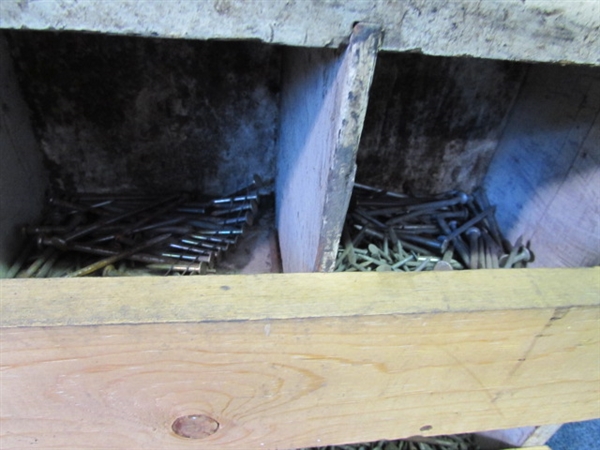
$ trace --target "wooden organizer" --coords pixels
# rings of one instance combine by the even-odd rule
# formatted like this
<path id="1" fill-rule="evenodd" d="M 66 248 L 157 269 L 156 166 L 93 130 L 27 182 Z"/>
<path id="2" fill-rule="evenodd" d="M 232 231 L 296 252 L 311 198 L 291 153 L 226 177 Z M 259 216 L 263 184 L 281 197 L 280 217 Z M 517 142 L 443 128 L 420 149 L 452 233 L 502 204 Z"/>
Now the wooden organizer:
<path id="1" fill-rule="evenodd" d="M 294 448 L 425 435 L 450 434 L 582 420 L 600 416 L 600 269 L 595 267 L 600 257 L 597 226 L 600 81 L 597 68 L 531 66 L 510 113 L 494 132 L 489 167 L 481 176 L 494 204 L 507 211 L 500 224 L 510 224 L 509 238 L 528 231 L 539 241 L 538 263 L 552 268 L 401 274 L 309 273 L 331 271 L 356 171 L 368 143 L 361 142 L 363 127 L 377 107 L 368 96 L 380 49 L 406 51 L 399 31 L 366 23 L 402 26 L 395 10 L 384 20 L 385 7 L 377 4 L 375 17 L 362 14 L 348 41 L 337 50 L 317 48 L 314 32 L 303 41 L 292 30 L 299 26 L 315 32 L 304 15 L 292 10 L 299 21 L 280 20 L 290 33 L 267 41 L 292 45 L 283 50 L 275 192 L 278 231 L 284 274 L 172 278 L 1 280 L 2 396 L 2 448 L 81 448 Z M 47 183 L 27 113 L 13 73 L 5 40 L 0 45 L 2 79 L 2 190 L 2 262 L 5 266 L 15 252 L 14 227 L 39 216 Z M 65 6 L 59 2 L 43 11 L 22 13 L 8 5 L 4 28 L 18 28 L 17 24 L 60 24 L 65 29 L 148 35 L 155 32 L 123 14 L 120 28 L 97 29 L 85 19 L 81 24 L 56 18 Z M 557 49 L 551 46 L 534 57 L 531 48 L 511 45 L 507 55 L 456 50 L 434 32 L 427 52 L 525 60 L 557 61 Z M 194 38 L 255 38 L 266 25 L 262 23 L 251 30 L 217 25 L 213 36 L 185 35 Z M 171 429 L 176 418 L 190 416 L 199 439 L 182 438 Z M 496 29 L 503 16 L 500 2 L 490 9 L 487 30 Z M 521 20 L 533 10 L 515 5 L 505 6 Z M 579 50 L 575 62 L 599 63 Z M 182 6 L 164 17 L 167 23 L 188 6 Z M 526 37 L 541 40 L 533 24 Z M 478 14 L 467 10 L 464 20 L 470 24 Z M 156 15 L 158 34 L 168 36 Z M 425 28 L 425 22 L 408 22 L 412 28 Z M 86 17 L 80 6 L 71 17 Z M 534 130 L 555 130 L 550 137 Z M 334 35 L 329 46 L 341 43 Z M 28 14 L 42 17 L 34 23 Z"/>

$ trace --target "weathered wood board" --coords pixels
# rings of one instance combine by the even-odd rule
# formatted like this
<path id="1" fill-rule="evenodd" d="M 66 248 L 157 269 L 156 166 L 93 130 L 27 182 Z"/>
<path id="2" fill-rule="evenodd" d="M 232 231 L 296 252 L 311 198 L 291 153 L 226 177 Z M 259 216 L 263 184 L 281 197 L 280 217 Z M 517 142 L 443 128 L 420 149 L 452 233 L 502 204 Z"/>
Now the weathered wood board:
<path id="1" fill-rule="evenodd" d="M 38 32 L 16 30 L 7 32 L 22 95 L 31 112 L 35 135 L 44 154 L 52 188 L 68 194 L 98 192 L 112 194 L 138 192 L 153 195 L 184 192 L 212 195 L 224 195 L 248 186 L 254 173 L 270 183 L 275 177 L 281 62 L 281 48 L 256 42 L 240 41 L 217 42 L 146 38 L 87 33 Z"/>
<path id="2" fill-rule="evenodd" d="M 444 192 L 457 189 L 469 192 L 481 185 L 502 132 L 529 65 L 511 62 L 470 58 L 450 58 L 434 57 L 417 54 L 379 53 L 357 159 L 357 181 L 389 190 L 419 195 Z"/>
<path id="3" fill-rule="evenodd" d="M 468 56 L 499 59 L 542 61 L 568 61 L 600 65 L 598 28 L 600 24 L 600 5 L 592 0 L 491 0 L 476 2 L 469 0 L 402 0 L 397 1 L 381 0 L 324 1 L 318 2 L 305 0 L 285 1 L 203 0 L 174 0 L 164 3 L 147 0 L 137 1 L 120 0 L 116 3 L 93 0 L 75 3 L 69 0 L 55 0 L 51 2 L 5 0 L 0 3 L 0 28 L 16 28 L 66 30 L 81 30 L 105 33 L 196 39 L 258 39 L 265 42 L 295 46 L 320 47 L 337 47 L 346 40 L 349 32 L 356 22 L 378 23 L 385 31 L 382 49 L 393 51 L 410 51 L 433 55 Z"/>
<path id="4" fill-rule="evenodd" d="M 354 30 L 348 46 L 341 53 L 327 49 L 292 49 L 287 52 L 283 64 L 279 162 L 276 185 L 277 221 L 284 272 L 308 272 L 333 270 L 343 224 L 349 203 L 356 170 L 356 157 L 381 35 L 380 28 L 359 23 Z"/>
<path id="5" fill-rule="evenodd" d="M 42 156 L 32 131 L 27 107 L 19 95 L 18 85 L 6 41 L 0 36 L 0 190 L 0 277 L 4 277 L 23 239 L 19 228 L 25 223 L 38 220 L 42 209 L 43 199 L 47 185 L 47 177 L 42 162 Z"/>
<path id="6" fill-rule="evenodd" d="M 490 166 L 485 183 L 491 202 L 498 205 L 497 214 L 501 228 L 512 242 L 522 235 L 525 241 L 531 240 L 536 259 L 533 266 L 546 267 L 565 267 L 592 266 L 600 264 L 600 72 L 599 68 L 534 65 L 530 70 Z"/>
<path id="7" fill-rule="evenodd" d="M 383 274 L 307 274 L 206 277 L 202 279 L 161 280 L 164 285 L 150 279 L 111 280 L 102 288 L 89 280 L 2 280 L 2 448 L 189 448 L 222 449 L 287 448 L 510 427 L 588 419 L 600 416 L 600 298 L 600 268 L 478 271 L 459 273 Z M 216 432 L 200 441 L 176 437 L 170 426 L 179 416 L 205 414 L 220 423 Z"/>

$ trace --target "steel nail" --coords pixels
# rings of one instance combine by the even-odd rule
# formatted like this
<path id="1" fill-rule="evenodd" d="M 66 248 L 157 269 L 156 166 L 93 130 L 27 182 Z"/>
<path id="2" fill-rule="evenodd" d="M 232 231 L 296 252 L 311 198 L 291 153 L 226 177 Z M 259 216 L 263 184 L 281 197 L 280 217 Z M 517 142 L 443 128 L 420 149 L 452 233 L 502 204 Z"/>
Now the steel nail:
<path id="1" fill-rule="evenodd" d="M 452 231 L 444 240 L 442 244 L 442 251 L 445 251 L 447 247 L 453 239 L 457 237 L 471 227 L 478 223 L 483 219 L 488 216 L 495 211 L 495 206 L 494 206 L 487 209 L 481 213 L 469 220 L 459 227 Z"/>
<path id="2" fill-rule="evenodd" d="M 172 236 L 169 234 L 165 234 L 153 238 L 135 247 L 97 262 L 96 262 L 81 269 L 66 275 L 66 277 L 78 277 L 88 275 L 103 268 L 108 265 L 128 257 L 145 249 L 159 244 L 166 241 Z"/>
<path id="3" fill-rule="evenodd" d="M 469 242 L 469 269 L 477 269 L 479 264 L 483 262 L 480 256 L 479 247 L 479 239 L 481 235 L 479 228 L 475 227 L 469 227 L 465 232 Z"/>

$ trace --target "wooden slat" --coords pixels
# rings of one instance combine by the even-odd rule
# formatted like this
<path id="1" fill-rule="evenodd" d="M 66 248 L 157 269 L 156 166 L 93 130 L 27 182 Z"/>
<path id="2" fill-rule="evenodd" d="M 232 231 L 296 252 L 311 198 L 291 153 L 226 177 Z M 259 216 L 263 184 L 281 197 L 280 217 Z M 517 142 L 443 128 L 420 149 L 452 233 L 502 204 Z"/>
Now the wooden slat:
<path id="1" fill-rule="evenodd" d="M 341 53 L 328 49 L 290 49 L 284 56 L 282 81 L 281 120 L 279 139 L 280 145 L 277 179 L 277 223 L 284 272 L 329 271 L 333 269 L 343 225 L 350 199 L 356 168 L 356 157 L 381 35 L 380 27 L 359 23 L 354 28 L 347 48 Z"/>
<path id="2" fill-rule="evenodd" d="M 183 322 L 310 318 L 315 317 L 370 316 L 388 314 L 410 314 L 440 311 L 456 312 L 469 311 L 498 311 L 508 309 L 551 308 L 568 308 L 574 306 L 598 306 L 600 302 L 600 268 L 577 269 L 492 270 L 414 273 L 395 273 L 271 274 L 240 276 L 103 278 L 76 279 L 0 280 L 0 324 L 4 327 Z"/>
<path id="3" fill-rule="evenodd" d="M 594 0 L 546 0 L 542 1 L 494 0 L 479 2 L 464 0 L 421 2 L 415 0 L 393 1 L 287 1 L 195 0 L 164 3 L 147 0 L 108 2 L 100 0 L 73 1 L 29 2 L 25 9 L 21 0 L 3 0 L 0 4 L 0 27 L 21 29 L 80 30 L 113 34 L 130 34 L 157 37 L 200 39 L 250 39 L 291 46 L 324 47 L 339 47 L 354 22 L 361 21 L 380 23 L 385 31 L 384 50 L 430 54 L 531 61 L 571 62 L 600 65 L 597 30 L 600 25 L 600 8 Z"/>
<path id="4" fill-rule="evenodd" d="M 600 416 L 600 310 L 599 306 L 537 307 L 526 309 L 422 313 L 278 320 L 49 327 L 2 328 L 1 448 L 131 448 L 276 449 L 470 431 L 582 420 Z M 175 436 L 170 426 L 177 417 L 205 413 L 220 424 L 215 434 L 194 442 Z M 378 288 L 385 297 L 386 287 Z"/>
<path id="5" fill-rule="evenodd" d="M 3 34 L 0 38 L 0 109 L 0 189 L 0 278 L 4 277 L 22 244 L 24 238 L 19 229 L 26 223 L 34 223 L 38 220 L 43 207 L 44 194 L 48 188 L 47 174 L 43 165 L 41 149 L 35 139 L 31 125 L 29 108 L 20 96 L 19 84 L 14 69 L 9 47 Z"/>
<path id="6" fill-rule="evenodd" d="M 99 448 L 186 448 L 191 442 L 173 435 L 170 426 L 178 416 L 203 413 L 221 423 L 217 433 L 200 441 L 203 448 L 286 448 L 370 440 L 566 422 L 600 416 L 600 327 L 600 268 L 477 271 L 409 274 L 304 274 L 241 276 L 65 280 L 2 280 L 2 448 L 20 448 L 34 441 L 39 448 Z"/>

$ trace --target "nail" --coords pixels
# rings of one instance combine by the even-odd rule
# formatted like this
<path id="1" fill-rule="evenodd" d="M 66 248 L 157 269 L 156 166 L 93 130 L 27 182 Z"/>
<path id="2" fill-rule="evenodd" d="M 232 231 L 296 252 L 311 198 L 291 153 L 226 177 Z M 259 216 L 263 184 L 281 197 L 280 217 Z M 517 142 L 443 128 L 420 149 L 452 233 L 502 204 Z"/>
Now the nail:
<path id="1" fill-rule="evenodd" d="M 202 241 L 198 241 L 190 239 L 183 238 L 179 240 L 181 243 L 196 247 L 202 248 L 210 250 L 217 250 L 223 252 L 227 251 L 229 248 L 229 244 L 218 242 Z"/>
<path id="2" fill-rule="evenodd" d="M 466 193 L 458 191 L 455 195 L 450 198 L 443 200 L 419 204 L 412 207 L 411 206 L 411 210 L 436 210 L 460 204 L 465 204 L 470 198 Z"/>
<path id="3" fill-rule="evenodd" d="M 65 241 L 70 241 L 82 237 L 102 228 L 103 226 L 112 224 L 121 220 L 128 218 L 145 211 L 161 206 L 166 203 L 176 200 L 179 196 L 172 196 L 167 198 L 131 211 L 118 215 L 102 219 L 90 225 L 74 231 L 64 237 Z"/>
<path id="4" fill-rule="evenodd" d="M 452 241 L 457 252 L 462 259 L 464 264 L 468 267 L 470 263 L 470 254 L 468 250 L 466 245 L 457 237 Z M 437 217 L 437 223 L 439 224 L 440 228 L 444 234 L 449 235 L 452 233 L 452 228 L 442 217 Z M 457 223 L 453 220 L 451 223 L 454 225 Z"/>
<path id="5" fill-rule="evenodd" d="M 210 203 L 213 205 L 228 204 L 238 202 L 242 202 L 254 200 L 258 200 L 260 196 L 256 193 L 257 194 L 252 194 L 240 196 L 225 198 L 213 199 Z"/>
<path id="6" fill-rule="evenodd" d="M 532 255 L 529 249 L 525 247 L 521 247 L 521 250 L 513 255 L 503 255 L 499 261 L 500 267 L 507 268 L 513 268 L 517 264 L 522 262 L 526 264 L 528 262 L 532 261 Z"/>
<path id="7" fill-rule="evenodd" d="M 212 242 L 220 244 L 226 244 L 232 246 L 237 243 L 237 234 L 232 238 L 228 238 L 224 236 L 218 235 L 199 235 L 191 234 L 190 237 L 192 239 L 209 242 Z"/>
<path id="8" fill-rule="evenodd" d="M 463 224 L 459 227 L 452 231 L 444 240 L 442 244 L 442 251 L 444 251 L 452 240 L 457 237 L 468 229 L 476 224 L 489 215 L 495 211 L 495 206 L 489 208 L 484 211 Z"/>
<path id="9" fill-rule="evenodd" d="M 479 228 L 475 227 L 469 227 L 465 232 L 469 242 L 469 269 L 477 269 L 479 264 L 483 262 L 479 254 L 479 239 L 481 235 Z"/>
<path id="10" fill-rule="evenodd" d="M 145 249 L 159 244 L 166 241 L 172 236 L 169 234 L 165 234 L 151 239 L 135 247 L 87 266 L 70 274 L 66 275 L 66 277 L 78 277 L 88 275 L 103 268 L 108 265 L 139 252 Z"/>
<path id="11" fill-rule="evenodd" d="M 218 221 L 222 225 L 228 225 L 245 224 L 249 226 L 252 226 L 253 222 L 253 216 L 251 212 L 246 212 L 243 216 L 232 218 L 225 219 Z"/>
<path id="12" fill-rule="evenodd" d="M 167 273 L 171 271 L 182 272 L 195 272 L 201 274 L 206 274 L 208 270 L 208 264 L 205 262 L 199 262 L 195 264 L 150 264 L 146 266 L 149 270 L 156 271 L 166 271 Z"/>
<path id="13" fill-rule="evenodd" d="M 258 204 L 255 200 L 250 202 L 241 204 L 240 206 L 224 209 L 215 209 L 210 215 L 217 216 L 226 215 L 248 210 L 253 214 L 256 214 L 258 210 Z"/>
<path id="14" fill-rule="evenodd" d="M 430 258 L 426 258 L 420 265 L 416 267 L 414 271 L 417 272 L 419 272 L 423 270 L 430 262 Z"/>
<path id="15" fill-rule="evenodd" d="M 409 195 L 391 192 L 366 185 L 354 182 L 354 188 L 379 195 L 383 195 L 395 198 L 407 198 Z"/>
<path id="16" fill-rule="evenodd" d="M 51 248 L 47 248 L 26 270 L 18 274 L 16 278 L 29 278 L 33 276 L 47 260 L 51 257 L 55 250 Z"/>
<path id="17" fill-rule="evenodd" d="M 212 264 L 214 261 L 214 253 L 192 255 L 177 253 L 161 253 L 161 256 L 172 259 L 177 260 L 184 260 L 194 262 L 206 262 Z"/>
<path id="18" fill-rule="evenodd" d="M 220 229 L 218 230 L 196 230 L 193 232 L 197 235 L 217 235 L 222 236 L 239 235 L 243 234 L 243 229 L 228 229 L 226 230 Z"/>
<path id="19" fill-rule="evenodd" d="M 497 244 L 497 245 L 502 246 L 507 242 L 502 235 L 501 231 L 494 213 L 488 217 L 484 218 L 484 222 L 492 237 Z M 474 191 L 472 195 L 474 202 L 474 206 L 482 212 L 490 207 L 490 203 L 488 198 L 484 190 L 480 188 Z M 506 253 L 510 252 L 510 248 L 505 248 Z"/>
<path id="20" fill-rule="evenodd" d="M 48 274 L 54 265 L 56 261 L 60 256 L 60 253 L 55 249 L 53 249 L 53 252 L 46 262 L 44 263 L 34 277 L 39 278 L 45 278 Z"/>
<path id="21" fill-rule="evenodd" d="M 24 264 L 33 252 L 35 248 L 35 243 L 31 240 L 29 240 L 21 251 L 17 258 L 8 270 L 6 274 L 6 278 L 14 278 L 19 272 Z"/>
<path id="22" fill-rule="evenodd" d="M 408 241 L 412 243 L 424 245 L 428 247 L 432 248 L 436 250 L 441 250 L 442 244 L 439 240 L 433 239 L 425 238 L 421 236 L 403 233 L 397 231 L 397 235 L 399 236 L 400 240 L 404 242 Z"/>

